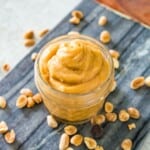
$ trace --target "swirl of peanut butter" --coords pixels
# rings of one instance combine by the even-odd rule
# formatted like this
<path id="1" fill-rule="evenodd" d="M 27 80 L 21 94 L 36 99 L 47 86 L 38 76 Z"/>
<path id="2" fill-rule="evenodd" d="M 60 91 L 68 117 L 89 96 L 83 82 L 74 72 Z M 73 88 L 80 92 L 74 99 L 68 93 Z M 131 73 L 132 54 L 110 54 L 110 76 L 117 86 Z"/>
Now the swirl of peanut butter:
<path id="1" fill-rule="evenodd" d="M 80 93 L 85 93 L 89 92 L 93 90 L 102 84 L 106 81 L 109 75 L 110 71 L 110 67 L 109 63 L 107 59 L 102 52 L 99 46 L 95 44 L 92 42 L 80 39 L 71 39 L 71 40 L 50 44 L 43 52 L 40 58 L 39 63 L 39 67 L 42 78 L 48 83 L 49 83 L 51 87 L 59 91 L 66 93 L 73 93 L 71 94 Z"/>

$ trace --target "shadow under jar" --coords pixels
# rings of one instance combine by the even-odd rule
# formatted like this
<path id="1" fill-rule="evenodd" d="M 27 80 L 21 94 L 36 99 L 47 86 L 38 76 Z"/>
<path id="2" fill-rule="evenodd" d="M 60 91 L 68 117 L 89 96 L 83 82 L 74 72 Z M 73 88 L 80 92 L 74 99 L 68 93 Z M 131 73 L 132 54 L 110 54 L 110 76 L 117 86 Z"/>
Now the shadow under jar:
<path id="1" fill-rule="evenodd" d="M 114 70 L 112 60 L 107 49 L 99 42 L 94 39 L 87 36 L 81 35 L 64 35 L 66 36 L 61 36 L 49 42 L 43 47 L 38 56 L 35 63 L 35 82 L 38 89 L 42 96 L 45 105 L 51 114 L 59 120 L 63 122 L 76 124 L 79 123 L 84 123 L 90 119 L 100 111 L 103 105 L 105 99 L 111 91 L 112 85 L 114 78 Z"/>

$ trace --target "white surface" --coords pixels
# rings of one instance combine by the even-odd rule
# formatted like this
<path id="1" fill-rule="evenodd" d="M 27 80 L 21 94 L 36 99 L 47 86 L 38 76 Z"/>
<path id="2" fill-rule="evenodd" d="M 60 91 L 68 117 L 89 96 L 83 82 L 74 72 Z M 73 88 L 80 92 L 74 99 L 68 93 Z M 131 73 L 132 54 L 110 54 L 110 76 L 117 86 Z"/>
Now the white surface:
<path id="1" fill-rule="evenodd" d="M 0 0 L 0 5 L 1 3 L 0 10 L 0 66 L 5 63 L 9 63 L 11 66 L 11 70 L 30 50 L 29 48 L 25 48 L 23 44 L 23 33 L 29 29 L 33 29 L 38 35 L 38 31 L 47 28 L 51 29 L 70 11 L 82 0 Z M 0 78 L 1 80 L 3 76 L 4 78 L 5 73 L 3 73 L 1 69 L 0 71 Z"/>

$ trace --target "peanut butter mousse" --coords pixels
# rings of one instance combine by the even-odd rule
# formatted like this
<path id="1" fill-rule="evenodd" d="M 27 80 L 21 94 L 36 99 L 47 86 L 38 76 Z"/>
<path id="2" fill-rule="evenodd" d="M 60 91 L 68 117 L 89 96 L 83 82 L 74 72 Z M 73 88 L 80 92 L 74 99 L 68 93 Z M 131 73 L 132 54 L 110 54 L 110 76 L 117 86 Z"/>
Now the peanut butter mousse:
<path id="1" fill-rule="evenodd" d="M 69 40 L 61 41 L 59 42 L 50 44 L 42 53 L 39 62 L 39 67 L 40 73 L 43 79 L 53 88 L 64 93 L 79 94 L 83 93 L 87 93 L 95 89 L 99 86 L 103 84 L 108 78 L 110 74 L 111 68 L 109 63 L 106 57 L 98 46 L 90 41 L 88 41 L 80 39 L 73 39 Z"/>

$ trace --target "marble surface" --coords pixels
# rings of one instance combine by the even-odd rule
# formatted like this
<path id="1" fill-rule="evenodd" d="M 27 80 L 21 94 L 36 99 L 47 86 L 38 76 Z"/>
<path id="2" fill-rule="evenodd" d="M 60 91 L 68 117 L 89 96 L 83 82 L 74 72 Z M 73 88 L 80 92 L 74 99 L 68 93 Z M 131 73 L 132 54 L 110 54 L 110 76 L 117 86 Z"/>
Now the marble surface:
<path id="1" fill-rule="evenodd" d="M 22 36 L 24 32 L 30 29 L 33 29 L 37 35 L 39 31 L 46 28 L 53 29 L 53 28 L 57 23 L 61 21 L 62 18 L 78 4 L 81 0 L 49 0 L 27 0 L 23 1 L 17 0 L 0 0 L 1 7 L 0 10 L 0 67 L 5 63 L 9 63 L 12 69 L 27 53 L 29 53 L 32 48 L 28 48 L 24 47 L 23 42 L 23 36 Z M 1 69 L 0 71 L 0 79 L 2 79 L 6 73 L 4 73 Z M 37 39 L 38 43 L 39 39 Z"/>

